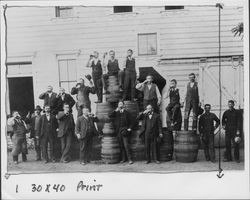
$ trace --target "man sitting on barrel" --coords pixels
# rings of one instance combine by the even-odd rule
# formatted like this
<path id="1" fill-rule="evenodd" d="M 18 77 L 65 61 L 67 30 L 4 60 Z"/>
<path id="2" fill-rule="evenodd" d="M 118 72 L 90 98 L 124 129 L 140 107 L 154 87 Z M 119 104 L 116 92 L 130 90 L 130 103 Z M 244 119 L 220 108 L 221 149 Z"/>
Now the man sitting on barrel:
<path id="1" fill-rule="evenodd" d="M 133 122 L 132 121 L 131 115 L 128 111 L 124 109 L 124 103 L 121 101 L 120 101 L 116 110 L 111 113 L 110 113 L 109 117 L 114 119 L 115 130 L 118 135 L 119 143 L 120 143 L 121 155 L 122 158 L 121 163 L 125 163 L 128 158 L 129 164 L 133 164 L 132 158 L 129 146 L 129 137 L 131 134 Z"/>
<path id="2" fill-rule="evenodd" d="M 145 139 L 145 144 L 147 161 L 146 164 L 150 163 L 151 161 L 151 153 L 152 153 L 156 163 L 158 164 L 160 163 L 159 158 L 160 158 L 159 147 L 160 141 L 163 136 L 162 131 L 162 127 L 161 122 L 160 115 L 154 112 L 153 106 L 149 104 L 144 112 L 139 114 L 138 118 L 143 120 L 141 128 L 140 138 L 144 137 Z"/>
<path id="3" fill-rule="evenodd" d="M 122 79 L 123 73 L 124 72 L 120 71 L 119 64 L 117 59 L 115 59 L 115 52 L 114 50 L 110 50 L 109 55 L 110 55 L 110 59 L 109 59 L 107 64 L 105 64 L 107 67 L 107 73 L 105 74 L 103 74 L 103 78 L 104 94 L 108 94 L 109 92 L 107 90 L 107 80 L 109 77 L 110 76 L 116 76 L 118 79 L 120 90 L 120 91 L 124 91 L 122 89 Z M 104 55 L 104 59 L 107 54 L 106 52 Z"/>

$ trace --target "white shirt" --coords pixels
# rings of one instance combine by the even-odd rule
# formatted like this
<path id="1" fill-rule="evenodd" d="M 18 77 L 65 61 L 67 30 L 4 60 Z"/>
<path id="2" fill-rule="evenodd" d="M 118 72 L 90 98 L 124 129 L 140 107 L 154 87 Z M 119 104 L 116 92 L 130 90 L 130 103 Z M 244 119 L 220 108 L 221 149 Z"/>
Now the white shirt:
<path id="1" fill-rule="evenodd" d="M 150 114 L 149 117 L 150 120 L 152 118 L 152 114 Z"/>
<path id="2" fill-rule="evenodd" d="M 47 94 L 49 95 L 49 98 L 51 98 L 52 92 Z"/>
<path id="3" fill-rule="evenodd" d="M 190 82 L 190 87 L 193 88 L 195 82 Z"/>
<path id="4" fill-rule="evenodd" d="M 49 122 L 50 120 L 50 113 L 48 116 L 46 113 L 46 117 Z"/>

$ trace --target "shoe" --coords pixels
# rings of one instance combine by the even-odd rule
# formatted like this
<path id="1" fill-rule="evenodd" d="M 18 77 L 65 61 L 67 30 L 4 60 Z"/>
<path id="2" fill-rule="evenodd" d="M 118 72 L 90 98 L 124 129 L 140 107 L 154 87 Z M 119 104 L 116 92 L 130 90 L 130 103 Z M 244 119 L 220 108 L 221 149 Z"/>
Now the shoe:
<path id="1" fill-rule="evenodd" d="M 37 158 L 36 161 L 41 161 L 41 158 Z"/>
<path id="2" fill-rule="evenodd" d="M 212 158 L 211 162 L 214 163 L 217 161 L 213 159 Z"/>
<path id="3" fill-rule="evenodd" d="M 100 102 L 102 101 L 98 100 L 94 103 L 102 103 Z"/>
<path id="4" fill-rule="evenodd" d="M 57 161 L 54 159 L 52 159 L 52 163 L 55 163 Z"/>
<path id="5" fill-rule="evenodd" d="M 103 95 L 108 94 L 110 94 L 110 92 L 106 90 L 105 90 L 103 94 Z"/>
<path id="6" fill-rule="evenodd" d="M 79 163 L 82 165 L 86 165 L 86 163 L 84 162 Z"/>
<path id="7" fill-rule="evenodd" d="M 240 160 L 238 159 L 234 161 L 236 161 L 236 163 L 240 163 Z"/>
<path id="8" fill-rule="evenodd" d="M 206 161 L 210 161 L 210 158 L 206 158 Z"/>
<path id="9" fill-rule="evenodd" d="M 66 160 L 63 160 L 63 163 L 68 163 L 70 161 Z"/>
<path id="10" fill-rule="evenodd" d="M 120 163 L 125 163 L 127 161 L 125 160 L 121 160 Z"/>
<path id="11" fill-rule="evenodd" d="M 46 159 L 44 163 L 46 164 L 50 161 L 47 160 Z"/>
<path id="12" fill-rule="evenodd" d="M 134 163 L 133 162 L 131 159 L 129 162 L 130 165 Z"/>
<path id="13" fill-rule="evenodd" d="M 133 98 L 132 101 L 137 101 L 137 99 L 135 98 Z"/>
<path id="14" fill-rule="evenodd" d="M 156 160 L 155 162 L 156 164 L 160 164 L 160 161 Z"/>
<path id="15" fill-rule="evenodd" d="M 14 161 L 14 164 L 17 165 L 18 163 L 18 161 Z"/>
<path id="16" fill-rule="evenodd" d="M 151 161 L 146 161 L 146 165 L 147 164 L 151 163 Z"/>

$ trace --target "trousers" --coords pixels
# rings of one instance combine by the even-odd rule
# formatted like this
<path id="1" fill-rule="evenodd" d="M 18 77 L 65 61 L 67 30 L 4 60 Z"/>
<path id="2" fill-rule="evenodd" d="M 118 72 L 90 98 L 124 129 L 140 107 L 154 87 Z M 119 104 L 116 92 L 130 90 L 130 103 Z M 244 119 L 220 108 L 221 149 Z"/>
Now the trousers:
<path id="1" fill-rule="evenodd" d="M 96 89 L 96 92 L 98 100 L 99 101 L 103 102 L 102 101 L 102 97 L 103 95 L 102 92 L 103 94 L 102 90 L 103 86 L 102 79 L 101 77 L 97 77 L 96 75 L 92 74 L 94 84 Z"/>
<path id="2" fill-rule="evenodd" d="M 89 136 L 91 137 L 86 137 L 82 139 L 80 139 L 80 163 L 82 162 L 86 162 L 85 163 L 89 161 L 91 156 L 91 152 L 93 141 L 93 137 Z"/>
<path id="3" fill-rule="evenodd" d="M 123 100 L 126 100 L 127 96 L 131 96 L 127 99 L 132 100 L 135 98 L 135 92 L 136 76 L 136 72 L 133 72 L 125 71 L 124 76 L 124 87 Z M 128 95 L 129 89 L 130 91 L 130 95 Z"/>
<path id="4" fill-rule="evenodd" d="M 132 160 L 132 158 L 129 146 L 129 138 L 127 137 L 125 137 L 120 134 L 118 136 L 120 146 L 121 154 L 122 161 L 123 159 L 124 161 L 128 159 L 128 160 Z"/>
<path id="5" fill-rule="evenodd" d="M 231 129 L 226 130 L 225 135 L 225 143 L 226 147 L 225 158 L 229 160 L 232 160 L 232 156 L 231 143 L 233 143 L 234 151 L 234 158 L 235 160 L 239 160 L 239 155 L 240 157 L 239 150 L 239 144 L 234 141 L 234 137 L 235 139 L 237 129 L 235 128 Z"/>
<path id="6" fill-rule="evenodd" d="M 196 129 L 197 127 L 198 110 L 199 106 L 199 102 L 194 101 L 190 100 L 192 101 L 186 101 L 186 103 L 184 113 L 184 130 L 188 131 L 189 118 L 191 110 L 193 111 L 193 120 L 192 129 Z"/>
<path id="7" fill-rule="evenodd" d="M 151 154 L 152 152 L 152 157 L 154 160 L 158 160 L 159 162 L 159 155 L 160 157 L 159 144 L 157 142 L 156 138 L 151 136 L 147 136 L 145 137 L 145 141 L 146 155 L 147 161 L 151 161 Z"/>
<path id="8" fill-rule="evenodd" d="M 205 158 L 209 160 L 215 160 L 215 154 L 214 139 L 214 134 L 212 133 L 204 133 L 202 140 L 204 144 L 204 150 Z"/>
<path id="9" fill-rule="evenodd" d="M 54 152 L 54 140 L 53 136 L 43 135 L 41 138 L 42 153 L 43 159 L 47 161 L 49 160 L 48 153 L 48 143 L 50 146 L 49 151 L 52 160 L 55 159 Z"/>
<path id="10" fill-rule="evenodd" d="M 62 154 L 61 157 L 61 161 L 69 161 L 70 159 L 70 151 L 72 139 L 72 133 L 68 133 L 66 134 L 61 137 L 60 136 L 61 146 L 61 150 Z"/>

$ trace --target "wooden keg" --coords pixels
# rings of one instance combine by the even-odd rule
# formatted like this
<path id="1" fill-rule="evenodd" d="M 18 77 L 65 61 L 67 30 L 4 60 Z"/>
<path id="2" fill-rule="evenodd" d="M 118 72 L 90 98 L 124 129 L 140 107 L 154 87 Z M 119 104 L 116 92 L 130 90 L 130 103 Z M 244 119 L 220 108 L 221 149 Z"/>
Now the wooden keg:
<path id="1" fill-rule="evenodd" d="M 195 162 L 197 159 L 199 144 L 199 138 L 195 131 L 177 131 L 177 135 L 176 133 L 174 148 L 176 160 L 178 162 Z"/>
<path id="2" fill-rule="evenodd" d="M 144 142 L 142 138 L 139 138 L 140 131 L 140 127 L 139 126 L 134 130 L 133 130 L 131 135 L 130 138 L 130 149 L 132 156 L 133 160 L 139 161 L 141 160 L 145 160 L 145 147 Z"/>
<path id="3" fill-rule="evenodd" d="M 168 161 L 172 160 L 174 146 L 173 145 L 173 135 L 172 131 L 168 130 L 167 128 L 163 128 L 162 130 L 163 136 L 162 143 L 160 145 L 160 161 Z"/>
<path id="4" fill-rule="evenodd" d="M 116 136 L 115 130 L 112 122 L 107 122 L 109 123 L 105 123 L 103 129 L 103 135 L 106 136 Z"/>
<path id="5" fill-rule="evenodd" d="M 103 129 L 104 123 L 109 122 L 111 122 L 111 120 L 108 115 L 114 110 L 115 110 L 116 106 L 116 104 L 114 104 L 107 102 L 103 102 L 105 103 L 97 103 L 96 106 L 96 116 L 98 117 L 98 121 L 97 124 L 98 130 L 102 131 Z"/>
<path id="6" fill-rule="evenodd" d="M 120 160 L 120 150 L 118 138 L 116 137 L 114 137 L 106 136 L 102 138 L 101 153 L 101 157 L 103 162 L 107 164 L 111 164 L 118 163 Z"/>

